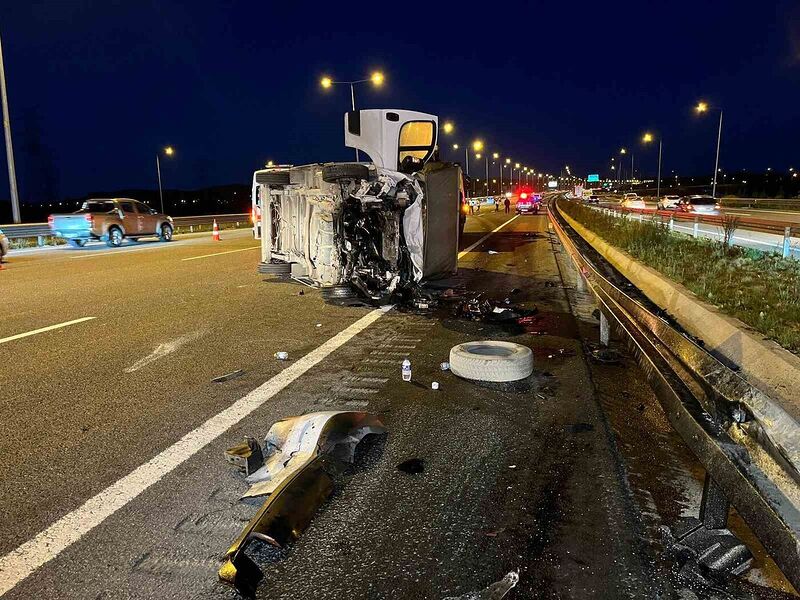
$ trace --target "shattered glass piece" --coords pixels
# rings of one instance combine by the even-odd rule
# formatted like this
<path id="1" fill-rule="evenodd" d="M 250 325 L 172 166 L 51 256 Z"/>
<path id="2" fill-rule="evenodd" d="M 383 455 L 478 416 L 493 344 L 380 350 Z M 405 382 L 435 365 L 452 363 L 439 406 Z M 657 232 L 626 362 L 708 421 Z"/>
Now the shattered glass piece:
<path id="1" fill-rule="evenodd" d="M 483 590 L 471 592 L 457 597 L 448 597 L 443 600 L 501 600 L 510 590 L 516 586 L 519 580 L 519 571 L 511 571 L 502 579 L 494 583 Z"/>

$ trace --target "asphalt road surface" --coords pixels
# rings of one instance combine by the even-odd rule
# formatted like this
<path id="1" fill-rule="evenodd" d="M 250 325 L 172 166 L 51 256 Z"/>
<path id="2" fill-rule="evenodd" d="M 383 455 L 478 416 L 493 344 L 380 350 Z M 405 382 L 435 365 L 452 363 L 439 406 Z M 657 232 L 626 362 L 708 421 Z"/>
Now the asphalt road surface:
<path id="1" fill-rule="evenodd" d="M 621 365 L 594 365 L 585 352 L 598 333 L 589 299 L 572 289 L 570 269 L 541 216 L 520 217 L 485 211 L 468 219 L 458 277 L 438 285 L 539 309 L 532 324 L 509 327 L 457 319 L 447 304 L 430 313 L 326 305 L 314 289 L 257 275 L 258 251 L 249 231 L 226 232 L 217 244 L 207 234 L 168 244 L 142 243 L 119 249 L 62 249 L 16 256 L 0 275 L 0 411 L 2 420 L 0 487 L 0 595 L 9 598 L 233 598 L 237 594 L 216 580 L 221 556 L 259 505 L 238 500 L 248 486 L 223 460 L 223 450 L 251 435 L 261 439 L 275 420 L 318 410 L 366 410 L 380 415 L 389 433 L 337 482 L 337 491 L 294 546 L 264 561 L 258 598 L 444 598 L 481 590 L 518 568 L 521 580 L 506 598 L 623 598 L 718 597 L 713 590 L 688 591 L 661 556 L 658 528 L 698 510 L 701 470 L 671 430 L 634 362 L 624 356 Z M 535 374 L 517 385 L 491 386 L 461 380 L 438 367 L 455 343 L 479 339 L 505 339 L 531 346 L 535 357 Z M 757 555 L 747 580 L 718 585 L 743 597 L 784 597 L 788 586 L 736 518 L 733 525 Z M 424 461 L 424 471 L 413 476 L 396 467 L 410 457 Z M 406 356 L 412 361 L 413 381 L 401 382 L 400 363 Z M 243 374 L 221 384 L 210 380 L 238 370 Z M 288 351 L 290 361 L 275 360 L 275 351 Z"/>

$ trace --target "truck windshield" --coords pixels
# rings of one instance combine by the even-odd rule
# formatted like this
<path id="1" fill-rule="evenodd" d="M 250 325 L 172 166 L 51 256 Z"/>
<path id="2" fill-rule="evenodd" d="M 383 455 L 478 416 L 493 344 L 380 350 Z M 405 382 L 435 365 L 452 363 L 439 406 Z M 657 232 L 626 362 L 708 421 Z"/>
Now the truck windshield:
<path id="1" fill-rule="evenodd" d="M 105 202 L 89 201 L 84 203 L 80 210 L 77 212 L 84 213 L 95 212 L 99 213 L 110 212 L 115 208 L 113 202 Z"/>

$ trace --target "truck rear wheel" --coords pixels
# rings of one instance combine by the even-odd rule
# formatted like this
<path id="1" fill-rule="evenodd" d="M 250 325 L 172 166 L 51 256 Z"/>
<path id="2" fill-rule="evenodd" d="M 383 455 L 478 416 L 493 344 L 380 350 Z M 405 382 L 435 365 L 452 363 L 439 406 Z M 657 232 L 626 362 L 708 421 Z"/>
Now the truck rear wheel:
<path id="1" fill-rule="evenodd" d="M 105 243 L 110 247 L 118 247 L 122 245 L 123 239 L 123 234 L 121 230 L 117 227 L 111 227 L 108 231 L 108 237 Z"/>
<path id="2" fill-rule="evenodd" d="M 323 180 L 327 183 L 334 183 L 340 180 L 365 180 L 369 178 L 369 168 L 365 165 L 357 163 L 338 163 L 323 166 L 322 175 Z"/>
<path id="3" fill-rule="evenodd" d="M 258 271 L 260 274 L 279 275 L 288 275 L 291 271 L 291 263 L 281 262 L 260 262 L 258 266 Z"/>
<path id="4" fill-rule="evenodd" d="M 270 185 L 290 185 L 290 175 L 289 171 L 269 171 L 271 172 L 259 173 L 256 174 L 256 183 Z"/>

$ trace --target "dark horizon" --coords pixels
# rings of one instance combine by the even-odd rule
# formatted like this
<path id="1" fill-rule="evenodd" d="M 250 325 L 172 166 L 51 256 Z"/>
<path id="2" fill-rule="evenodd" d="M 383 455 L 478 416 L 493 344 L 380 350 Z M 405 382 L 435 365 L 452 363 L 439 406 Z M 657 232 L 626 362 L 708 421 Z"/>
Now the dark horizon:
<path id="1" fill-rule="evenodd" d="M 386 73 L 383 89 L 356 88 L 358 108 L 401 107 L 431 112 L 456 123 L 454 136 L 441 138 L 445 159 L 464 159 L 448 146 L 481 137 L 489 148 L 541 171 L 557 173 L 567 163 L 575 174 L 609 173 L 611 159 L 622 145 L 633 150 L 640 171 L 655 176 L 657 149 L 637 142 L 644 130 L 664 135 L 664 177 L 672 171 L 712 175 L 718 115 L 694 116 L 692 108 L 700 98 L 725 109 L 720 167 L 725 171 L 783 172 L 800 165 L 795 148 L 800 126 L 795 117 L 800 49 L 800 8 L 783 0 L 768 9 L 737 0 L 724 5 L 678 1 L 667 10 L 626 1 L 612 8 L 594 4 L 532 6 L 513 2 L 497 10 L 504 32 L 482 32 L 475 13 L 444 4 L 425 8 L 425 21 L 438 24 L 434 29 L 415 29 L 391 7 L 375 5 L 354 28 L 353 12 L 329 5 L 300 7 L 198 2 L 189 10 L 171 4 L 111 2 L 100 5 L 88 2 L 8 4 L 2 34 L 21 203 L 85 195 L 90 190 L 156 188 L 155 153 L 168 144 L 176 148 L 176 156 L 161 160 L 165 188 L 196 189 L 228 182 L 248 183 L 251 172 L 269 160 L 288 163 L 349 160 L 352 153 L 343 145 L 342 116 L 350 105 L 346 85 L 323 91 L 318 84 L 323 73 L 342 79 L 361 77 L 378 68 Z M 6 172 L 2 165 L 0 198 L 9 196 Z M 273 28 L 268 23 L 297 24 Z M 742 37 L 743 26 L 755 34 Z"/>

